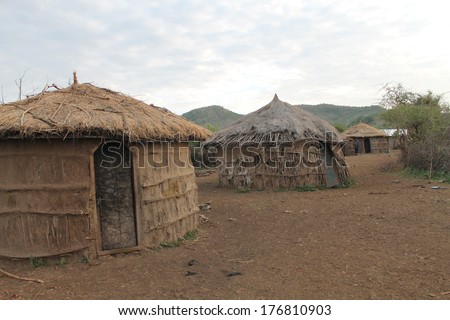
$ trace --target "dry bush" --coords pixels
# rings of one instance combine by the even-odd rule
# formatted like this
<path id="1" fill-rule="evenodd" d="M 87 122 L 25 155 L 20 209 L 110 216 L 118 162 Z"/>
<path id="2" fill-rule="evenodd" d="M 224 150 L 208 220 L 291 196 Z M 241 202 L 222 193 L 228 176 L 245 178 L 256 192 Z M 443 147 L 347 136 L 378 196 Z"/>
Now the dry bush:
<path id="1" fill-rule="evenodd" d="M 435 172 L 450 172 L 450 129 L 448 129 L 444 132 L 426 134 L 422 139 L 409 142 L 403 149 L 402 155 L 400 160 L 408 167 L 417 169 L 430 171 L 430 173 Z"/>

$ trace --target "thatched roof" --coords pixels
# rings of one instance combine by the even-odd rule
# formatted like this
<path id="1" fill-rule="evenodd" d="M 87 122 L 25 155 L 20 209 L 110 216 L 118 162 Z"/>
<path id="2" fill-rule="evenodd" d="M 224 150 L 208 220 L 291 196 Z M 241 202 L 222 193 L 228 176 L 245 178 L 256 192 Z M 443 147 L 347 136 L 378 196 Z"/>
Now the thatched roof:
<path id="1" fill-rule="evenodd" d="M 385 137 L 386 135 L 383 131 L 369 125 L 361 122 L 351 127 L 343 132 L 342 134 L 348 137 Z"/>
<path id="2" fill-rule="evenodd" d="M 75 79 L 74 84 L 66 88 L 53 91 L 45 91 L 28 99 L 6 104 L 0 106 L 0 138 L 13 137 L 98 137 L 111 138 L 124 137 L 130 141 L 145 140 L 171 140 L 184 141 L 196 139 L 204 140 L 211 136 L 210 131 L 190 122 L 184 118 L 174 114 L 166 109 L 150 105 L 123 94 L 89 84 L 78 84 Z"/>
<path id="3" fill-rule="evenodd" d="M 337 142 L 342 140 L 342 137 L 336 129 L 327 122 L 310 113 L 280 100 L 276 94 L 270 103 L 256 111 L 246 115 L 227 127 L 215 133 L 212 139 L 208 140 L 205 145 L 206 147 L 214 145 L 227 145 L 240 144 L 248 142 L 257 142 L 274 141 L 278 142 L 289 141 L 296 141 L 309 139 L 321 141 L 330 141 Z"/>

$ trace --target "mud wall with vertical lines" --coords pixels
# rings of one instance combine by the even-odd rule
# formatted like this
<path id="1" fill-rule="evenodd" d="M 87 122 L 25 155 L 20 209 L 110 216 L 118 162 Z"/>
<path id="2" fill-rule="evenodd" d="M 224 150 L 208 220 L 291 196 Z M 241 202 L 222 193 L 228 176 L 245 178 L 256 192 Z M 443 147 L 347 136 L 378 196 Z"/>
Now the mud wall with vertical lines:
<path id="1" fill-rule="evenodd" d="M 158 245 L 162 242 L 175 240 L 181 237 L 187 232 L 196 228 L 198 220 L 197 188 L 194 169 L 190 162 L 189 151 L 187 143 L 158 144 L 135 147 L 134 162 L 136 172 L 138 204 L 140 212 L 140 221 L 139 225 L 141 245 L 147 247 Z"/>
<path id="2" fill-rule="evenodd" d="M 65 141 L 49 139 L 32 141 L 20 140 L 0 140 L 0 256 L 23 258 L 49 256 L 73 252 L 87 248 L 92 256 L 98 254 L 101 232 L 97 215 L 94 161 L 93 155 L 101 141 L 96 139 L 79 139 L 75 141 Z M 190 162 L 188 143 L 164 144 L 157 143 L 153 145 L 134 144 L 130 147 L 133 158 L 134 203 L 136 207 L 137 247 L 154 247 L 162 242 L 175 240 L 197 227 L 198 221 L 197 189 L 194 170 Z"/>
<path id="3" fill-rule="evenodd" d="M 324 163 L 323 157 L 320 150 L 321 146 L 302 141 L 298 141 L 289 148 L 273 147 L 260 147 L 253 149 L 252 153 L 250 157 L 246 156 L 247 152 L 239 148 L 234 148 L 230 150 L 219 150 L 218 157 L 222 162 L 218 170 L 219 182 L 221 186 L 245 190 L 245 189 L 264 190 L 291 189 L 300 188 L 306 186 L 323 186 L 327 185 Z M 344 159 L 341 165 L 336 164 L 332 167 L 341 181 L 349 176 Z M 343 155 L 340 151 L 339 159 L 343 159 Z M 332 156 L 338 157 L 337 153 Z"/>
<path id="4" fill-rule="evenodd" d="M 22 140 L 0 140 L 0 255 L 4 256 L 25 258 L 55 255 L 75 251 L 86 248 L 90 245 L 89 237 L 90 231 L 89 216 L 92 211 L 90 197 L 91 191 L 90 162 L 90 153 L 98 142 L 91 140 L 72 142 L 51 139 L 30 141 Z"/>

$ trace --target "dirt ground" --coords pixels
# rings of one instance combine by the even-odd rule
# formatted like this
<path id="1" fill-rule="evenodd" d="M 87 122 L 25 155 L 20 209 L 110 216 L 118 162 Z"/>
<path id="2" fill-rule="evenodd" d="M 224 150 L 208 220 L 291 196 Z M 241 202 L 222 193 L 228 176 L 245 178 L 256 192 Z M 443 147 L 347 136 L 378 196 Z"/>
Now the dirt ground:
<path id="1" fill-rule="evenodd" d="M 344 189 L 332 189 L 310 192 L 273 192 L 259 191 L 244 193 L 219 188 L 216 174 L 198 178 L 199 192 L 199 203 L 212 201 L 211 210 L 200 212 L 210 220 L 200 225 L 198 237 L 194 240 L 185 241 L 178 247 L 107 256 L 87 263 L 81 261 L 79 257 L 67 258 L 67 265 L 53 259 L 47 266 L 32 268 L 28 260 L 14 261 L 0 258 L 0 268 L 21 276 L 42 279 L 44 284 L 16 280 L 0 274 L 0 299 L 450 299 L 450 186 L 435 182 L 405 178 L 396 171 L 396 154 L 375 155 L 361 155 L 347 158 L 356 186 Z M 437 190 L 430 188 L 436 185 L 442 186 Z"/>

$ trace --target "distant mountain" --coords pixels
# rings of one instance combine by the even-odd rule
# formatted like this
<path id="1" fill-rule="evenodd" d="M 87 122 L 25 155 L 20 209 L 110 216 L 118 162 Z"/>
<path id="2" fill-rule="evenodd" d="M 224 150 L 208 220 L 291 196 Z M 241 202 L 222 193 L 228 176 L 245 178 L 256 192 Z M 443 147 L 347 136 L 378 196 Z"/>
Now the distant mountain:
<path id="1" fill-rule="evenodd" d="M 361 121 L 376 127 L 382 127 L 384 123 L 379 116 L 384 110 L 382 107 L 376 105 L 361 107 L 341 106 L 329 104 L 307 105 L 297 105 L 303 109 L 311 113 L 312 113 L 333 125 L 338 125 L 346 127 L 349 127 Z"/>
<path id="2" fill-rule="evenodd" d="M 329 104 L 307 105 L 302 104 L 297 106 L 325 120 L 331 124 L 341 129 L 345 129 L 353 125 L 362 121 L 373 126 L 381 128 L 384 124 L 379 116 L 385 109 L 375 105 L 371 106 L 359 107 L 341 106 Z M 219 106 L 215 105 L 206 107 L 195 109 L 183 114 L 182 116 L 195 123 L 208 128 L 214 132 L 225 127 L 244 115 L 236 113 Z"/>
<path id="3" fill-rule="evenodd" d="M 221 106 L 215 105 L 211 105 L 213 106 L 204 107 L 192 110 L 186 113 L 182 114 L 182 116 L 191 121 L 204 127 L 206 127 L 213 131 L 216 131 L 223 128 L 232 123 L 243 116 L 243 115 L 231 111 Z"/>

